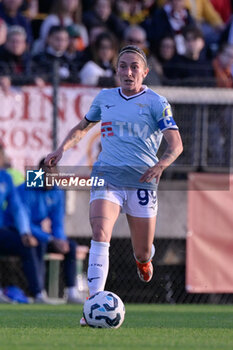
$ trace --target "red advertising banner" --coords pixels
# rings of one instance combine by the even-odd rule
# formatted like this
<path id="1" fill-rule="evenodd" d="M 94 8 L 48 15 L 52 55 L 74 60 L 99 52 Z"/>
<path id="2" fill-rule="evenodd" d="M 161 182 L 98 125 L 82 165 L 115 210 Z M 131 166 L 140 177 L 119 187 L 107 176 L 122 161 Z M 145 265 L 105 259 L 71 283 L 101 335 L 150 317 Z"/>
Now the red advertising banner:
<path id="1" fill-rule="evenodd" d="M 188 203 L 188 226 L 186 268 L 186 288 L 189 293 L 233 293 L 233 175 L 213 174 L 191 174 L 189 180 Z"/>
<path id="2" fill-rule="evenodd" d="M 0 99 L 1 103 L 0 114 L 0 141 L 4 146 L 13 166 L 19 170 L 24 171 L 25 166 L 36 166 L 41 158 L 48 154 L 52 149 L 52 118 L 53 113 L 52 100 L 52 88 L 49 86 L 41 89 L 31 86 L 13 90 L 6 96 L 0 90 Z M 70 129 L 74 126 L 84 117 L 99 89 L 77 86 L 60 87 L 59 91 L 58 122 L 58 145 L 64 138 Z M 99 126 L 95 126 L 88 134 L 75 148 L 66 152 L 62 161 L 61 165 L 89 165 L 93 163 L 99 151 Z"/>

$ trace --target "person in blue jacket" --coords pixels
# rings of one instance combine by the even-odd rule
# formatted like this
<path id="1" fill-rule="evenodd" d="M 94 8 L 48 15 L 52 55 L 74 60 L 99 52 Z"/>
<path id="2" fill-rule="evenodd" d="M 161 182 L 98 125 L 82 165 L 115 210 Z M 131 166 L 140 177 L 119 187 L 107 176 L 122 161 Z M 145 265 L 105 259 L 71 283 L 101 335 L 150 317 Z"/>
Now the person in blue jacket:
<path id="1" fill-rule="evenodd" d="M 76 267 L 76 243 L 74 240 L 68 239 L 65 233 L 64 226 L 65 209 L 64 208 L 64 192 L 57 187 L 30 188 L 26 188 L 25 184 L 23 184 L 18 187 L 18 192 L 24 205 L 30 220 L 30 226 L 32 234 L 40 243 L 45 244 L 47 248 L 47 252 L 54 252 L 64 254 L 64 272 L 67 300 L 68 303 L 80 303 L 83 301 L 78 297 L 76 285 L 76 278 L 77 274 Z M 41 272 L 44 276 L 45 268 L 43 257 L 39 256 Z M 45 169 L 43 164 L 44 160 L 42 159 L 39 165 L 39 169 L 42 168 L 47 171 L 49 168 Z"/>
<path id="2" fill-rule="evenodd" d="M 28 217 L 25 211 L 11 177 L 2 167 L 0 158 L 0 255 L 13 255 L 20 256 L 22 260 L 24 273 L 27 280 L 30 292 L 35 299 L 34 299 L 36 303 L 50 303 L 48 298 L 44 295 L 43 291 L 42 276 L 40 275 L 39 264 L 36 250 L 42 249 L 42 246 L 39 248 L 37 239 L 32 235 Z M 5 297 L 0 288 L 0 302 L 10 301 Z M 7 220 L 6 212 L 11 215 L 11 220 Z"/>
<path id="3" fill-rule="evenodd" d="M 20 10 L 20 8 L 23 2 L 22 0 L 13 1 L 9 0 L 2 0 L 0 4 L 0 18 L 2 18 L 6 23 L 8 27 L 15 25 L 23 27 L 25 29 L 27 36 L 27 43 L 31 46 L 33 39 L 32 29 L 30 21 L 24 16 Z"/>

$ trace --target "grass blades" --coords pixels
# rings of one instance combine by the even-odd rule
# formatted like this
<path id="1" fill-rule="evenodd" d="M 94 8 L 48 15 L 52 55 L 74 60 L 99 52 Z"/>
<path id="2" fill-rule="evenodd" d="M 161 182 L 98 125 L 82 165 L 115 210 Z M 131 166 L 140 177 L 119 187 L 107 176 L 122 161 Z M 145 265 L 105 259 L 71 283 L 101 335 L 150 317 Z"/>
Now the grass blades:
<path id="1" fill-rule="evenodd" d="M 0 304 L 0 350 L 73 350 L 95 350 L 100 349 L 105 350 L 142 350 L 146 349 L 163 350 L 233 350 L 233 305 L 154 305 L 130 304 L 126 305 L 126 316 L 122 327 L 116 330 L 104 329 L 80 328 L 79 323 L 82 312 L 82 306 L 62 305 L 57 306 L 43 305 L 4 305 Z"/>

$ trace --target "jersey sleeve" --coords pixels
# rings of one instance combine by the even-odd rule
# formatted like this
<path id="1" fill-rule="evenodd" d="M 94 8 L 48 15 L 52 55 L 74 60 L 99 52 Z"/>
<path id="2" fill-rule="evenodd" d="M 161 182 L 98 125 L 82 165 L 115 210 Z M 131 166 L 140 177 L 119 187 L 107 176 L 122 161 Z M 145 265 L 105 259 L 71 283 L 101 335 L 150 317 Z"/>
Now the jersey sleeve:
<path id="1" fill-rule="evenodd" d="M 178 130 L 178 126 L 177 126 L 173 117 L 173 115 L 171 107 L 166 98 L 162 97 L 163 98 L 160 98 L 159 104 L 157 110 L 156 116 L 157 122 L 159 128 L 162 132 L 168 129 L 171 129 Z"/>
<path id="2" fill-rule="evenodd" d="M 97 122 L 101 120 L 101 104 L 102 90 L 94 99 L 88 112 L 85 117 L 89 122 Z"/>

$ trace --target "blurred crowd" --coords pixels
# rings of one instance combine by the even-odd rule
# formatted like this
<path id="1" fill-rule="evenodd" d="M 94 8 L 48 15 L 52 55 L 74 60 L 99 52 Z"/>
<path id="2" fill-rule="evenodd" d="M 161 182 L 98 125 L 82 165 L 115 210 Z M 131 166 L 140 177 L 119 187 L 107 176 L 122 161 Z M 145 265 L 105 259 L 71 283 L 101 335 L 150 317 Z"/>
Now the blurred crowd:
<path id="1" fill-rule="evenodd" d="M 146 79 L 146 85 L 164 85 L 233 87 L 233 0 L 99 0 L 0 0 L 0 83 L 3 90 L 6 94 L 11 84 L 16 85 L 36 83 L 39 87 L 48 82 L 52 82 L 56 68 L 60 81 L 103 87 L 117 86 L 118 82 L 115 73 L 115 66 L 118 50 L 124 45 L 131 44 L 136 45 L 144 50 L 148 58 L 150 72 Z"/>

